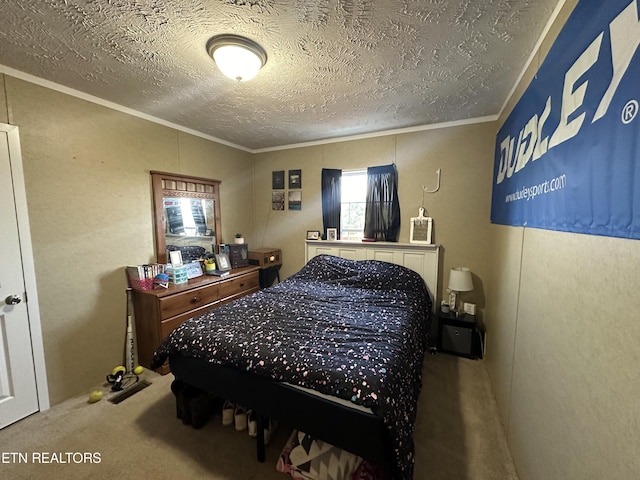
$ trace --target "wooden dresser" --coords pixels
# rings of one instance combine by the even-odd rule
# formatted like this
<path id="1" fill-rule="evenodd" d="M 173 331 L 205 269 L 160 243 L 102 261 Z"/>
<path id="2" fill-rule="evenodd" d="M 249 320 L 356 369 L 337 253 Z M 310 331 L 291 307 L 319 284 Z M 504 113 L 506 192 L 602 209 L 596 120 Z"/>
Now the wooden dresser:
<path id="1" fill-rule="evenodd" d="M 138 364 L 150 369 L 152 357 L 156 349 L 172 330 L 188 319 L 241 297 L 259 290 L 259 266 L 250 266 L 231 270 L 230 274 L 224 277 L 208 276 L 197 277 L 179 285 L 170 284 L 168 288 L 133 292 L 133 298 L 137 344 Z M 157 370 L 161 375 L 170 372 L 167 364 Z"/>

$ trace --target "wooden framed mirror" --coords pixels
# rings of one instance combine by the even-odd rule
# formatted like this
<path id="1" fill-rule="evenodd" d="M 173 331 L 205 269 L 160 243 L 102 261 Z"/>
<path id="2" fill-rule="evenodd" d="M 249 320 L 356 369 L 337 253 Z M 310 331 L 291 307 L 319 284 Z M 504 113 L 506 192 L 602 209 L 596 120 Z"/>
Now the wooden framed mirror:
<path id="1" fill-rule="evenodd" d="M 156 251 L 157 262 L 162 264 L 167 263 L 167 251 L 181 249 L 183 259 L 188 262 L 203 254 L 217 253 L 217 245 L 221 243 L 220 181 L 211 179 L 155 171 L 151 171 L 154 208 Z"/>

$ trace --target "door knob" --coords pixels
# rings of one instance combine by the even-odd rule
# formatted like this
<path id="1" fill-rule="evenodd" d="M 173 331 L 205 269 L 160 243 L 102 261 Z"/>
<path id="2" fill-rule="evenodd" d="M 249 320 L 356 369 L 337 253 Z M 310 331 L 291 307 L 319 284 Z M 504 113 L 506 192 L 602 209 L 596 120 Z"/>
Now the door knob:
<path id="1" fill-rule="evenodd" d="M 14 305 L 19 304 L 22 300 L 22 298 L 18 295 L 13 294 L 15 295 L 10 295 L 5 298 L 5 303 L 8 305 Z"/>

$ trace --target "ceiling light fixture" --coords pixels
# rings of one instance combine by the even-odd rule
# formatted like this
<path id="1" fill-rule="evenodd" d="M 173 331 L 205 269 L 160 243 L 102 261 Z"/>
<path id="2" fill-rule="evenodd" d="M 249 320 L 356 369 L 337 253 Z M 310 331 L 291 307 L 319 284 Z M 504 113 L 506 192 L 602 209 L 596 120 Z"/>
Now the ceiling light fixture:
<path id="1" fill-rule="evenodd" d="M 264 49 L 257 43 L 251 40 L 241 36 L 230 34 L 224 34 L 212 37 L 208 42 L 206 46 L 208 54 L 213 58 L 216 64 L 223 74 L 232 79 L 239 81 L 246 81 L 251 79 L 256 76 L 259 71 L 265 64 L 267 60 L 267 55 Z"/>

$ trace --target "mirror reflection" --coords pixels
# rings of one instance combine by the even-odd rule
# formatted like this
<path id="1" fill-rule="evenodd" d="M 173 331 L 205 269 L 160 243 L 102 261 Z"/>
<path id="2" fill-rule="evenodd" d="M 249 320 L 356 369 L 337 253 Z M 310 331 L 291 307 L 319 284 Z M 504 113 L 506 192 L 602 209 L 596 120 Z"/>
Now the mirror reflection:
<path id="1" fill-rule="evenodd" d="M 175 197 L 163 197 L 163 206 L 165 217 L 165 234 L 167 249 L 172 250 L 171 246 L 180 247 L 202 247 L 209 252 L 213 251 L 212 244 L 215 244 L 215 219 L 214 200 L 210 199 Z"/>
<path id="2" fill-rule="evenodd" d="M 165 216 L 167 220 L 166 225 L 166 234 L 168 238 L 176 236 L 214 236 L 214 202 L 210 199 L 182 198 L 168 198 L 164 197 L 164 204 Z"/>

